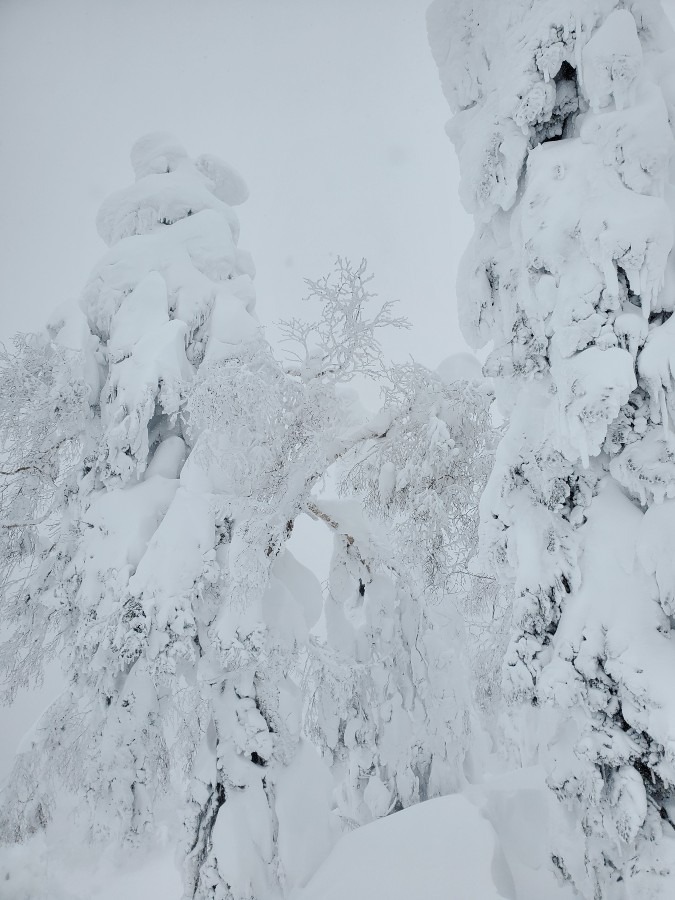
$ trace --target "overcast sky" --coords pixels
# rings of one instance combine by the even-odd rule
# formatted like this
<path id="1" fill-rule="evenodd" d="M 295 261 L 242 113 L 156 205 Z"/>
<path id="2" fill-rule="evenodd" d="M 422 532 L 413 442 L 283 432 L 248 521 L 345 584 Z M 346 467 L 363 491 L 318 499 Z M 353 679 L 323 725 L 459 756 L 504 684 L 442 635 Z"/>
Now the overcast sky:
<path id="1" fill-rule="evenodd" d="M 251 250 L 257 265 L 258 314 L 264 325 L 295 311 L 304 290 L 303 277 L 325 274 L 337 254 L 368 259 L 380 296 L 400 299 L 415 328 L 388 345 L 394 357 L 410 354 L 432 366 L 464 344 L 458 334 L 453 293 L 457 262 L 472 228 L 457 199 L 457 167 L 444 125 L 449 115 L 426 41 L 425 0 L 1 0 L 0 5 L 0 281 L 2 292 L 2 336 L 39 327 L 52 306 L 77 295 L 103 248 L 93 221 L 102 198 L 130 181 L 129 147 L 140 134 L 159 129 L 174 132 L 194 155 L 210 151 L 241 170 L 252 196 L 239 210 L 242 226 L 241 245 Z"/>

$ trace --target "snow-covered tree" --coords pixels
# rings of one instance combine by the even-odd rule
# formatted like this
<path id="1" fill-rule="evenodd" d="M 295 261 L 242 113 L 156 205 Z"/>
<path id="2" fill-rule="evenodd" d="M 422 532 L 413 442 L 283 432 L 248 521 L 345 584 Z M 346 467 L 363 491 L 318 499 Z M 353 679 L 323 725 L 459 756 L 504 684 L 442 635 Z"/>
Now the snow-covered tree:
<path id="1" fill-rule="evenodd" d="M 282 370 L 263 344 L 246 359 L 202 370 L 205 377 L 189 404 L 191 420 L 201 432 L 201 450 L 217 467 L 222 488 L 239 504 L 226 514 L 231 521 L 242 523 L 237 568 L 246 574 L 236 592 L 254 598 L 255 572 L 265 572 L 269 557 L 285 544 L 297 515 L 304 512 L 334 533 L 334 546 L 325 607 L 327 641 L 294 635 L 289 616 L 274 623 L 290 637 L 296 661 L 305 660 L 306 730 L 333 768 L 338 813 L 348 827 L 455 788 L 463 782 L 474 747 L 472 702 L 461 645 L 459 597 L 464 596 L 468 561 L 475 550 L 478 495 L 483 484 L 472 468 L 487 470 L 492 434 L 488 419 L 489 391 L 464 381 L 450 385 L 418 366 L 384 369 L 377 333 L 381 327 L 404 324 L 392 317 L 389 303 L 370 313 L 372 301 L 364 262 L 356 269 L 340 259 L 333 275 L 310 284 L 310 298 L 320 302 L 319 321 L 292 321 L 284 324 L 290 366 Z M 340 386 L 356 377 L 386 376 L 393 380 L 382 409 L 368 421 L 349 423 L 355 413 Z M 335 472 L 347 495 L 338 501 L 325 498 L 319 480 Z M 384 496 L 374 485 L 395 474 L 396 465 L 401 469 L 398 488 L 393 483 Z"/>
<path id="2" fill-rule="evenodd" d="M 351 828 L 431 797 L 456 791 L 465 783 L 481 744 L 472 694 L 463 618 L 464 604 L 478 575 L 470 570 L 477 544 L 477 505 L 492 459 L 493 432 L 489 422 L 490 393 L 480 384 L 465 380 L 444 381 L 440 375 L 413 364 L 392 368 L 380 416 L 386 424 L 380 434 L 358 444 L 340 463 L 340 500 L 316 499 L 313 512 L 334 529 L 335 537 L 326 604 L 327 647 L 315 646 L 309 671 L 316 686 L 312 691 L 307 726 L 338 777 L 337 811 Z"/>
<path id="3" fill-rule="evenodd" d="M 52 369 L 66 365 L 61 345 L 76 357 L 81 374 L 71 382 L 71 395 L 58 399 L 65 379 L 23 352 L 27 374 L 41 364 L 33 409 L 29 379 L 19 371 L 16 376 L 27 399 L 9 430 L 8 454 L 16 471 L 24 469 L 23 456 L 12 456 L 15 445 L 28 447 L 28 463 L 37 466 L 44 450 L 54 473 L 63 439 L 74 444 L 66 491 L 61 491 L 58 530 L 38 547 L 38 560 L 15 592 L 4 656 L 10 675 L 55 649 L 64 663 L 67 685 L 25 742 L 3 802 L 3 839 L 19 839 L 48 820 L 59 802 L 69 804 L 90 837 L 137 843 L 152 839 L 167 796 L 180 803 L 190 779 L 186 836 L 186 896 L 267 897 L 307 875 L 328 841 L 328 800 L 322 810 L 321 768 L 301 742 L 299 693 L 289 678 L 294 649 L 320 605 L 319 583 L 283 549 L 297 487 L 285 509 L 282 502 L 291 469 L 284 453 L 296 451 L 294 398 L 265 346 L 254 314 L 253 267 L 249 255 L 237 248 L 238 221 L 231 207 L 246 199 L 246 188 L 236 172 L 209 155 L 192 160 L 172 137 L 156 133 L 140 140 L 131 151 L 136 183 L 104 202 L 96 224 L 110 249 L 89 277 L 78 307 L 60 312 L 50 326 Z M 225 414 L 214 441 L 228 447 L 225 459 L 209 454 L 208 400 L 221 388 Z M 41 485 L 30 484 L 32 513 L 42 512 Z M 252 418 L 260 438 L 253 448 L 245 443 Z M 44 408 L 48 429 L 29 418 Z M 290 764 L 302 756 L 301 776 Z M 70 410 L 80 408 L 72 426 Z"/>
<path id="4" fill-rule="evenodd" d="M 3 697 L 10 702 L 19 689 L 41 674 L 41 654 L 33 653 L 33 647 L 44 644 L 49 625 L 49 614 L 43 609 L 40 617 L 22 615 L 24 581 L 35 574 L 34 567 L 42 555 L 49 552 L 49 541 L 74 475 L 85 451 L 84 440 L 91 415 L 88 400 L 89 391 L 78 356 L 61 343 L 35 335 L 18 335 L 11 350 L 0 350 L 0 586 L 3 602 L 0 606 L 0 622 L 15 630 L 3 649 Z"/>
<path id="5" fill-rule="evenodd" d="M 474 348 L 492 344 L 486 364 L 509 422 L 482 505 L 482 540 L 495 569 L 516 588 L 512 635 L 504 672 L 509 694 L 531 708 L 523 728 L 523 754 L 533 751 L 546 766 L 549 783 L 565 803 L 585 853 L 577 860 L 573 838 L 559 836 L 554 862 L 585 898 L 669 897 L 673 886 L 673 802 L 675 798 L 675 707 L 670 687 L 675 677 L 672 552 L 675 484 L 672 443 L 674 355 L 673 209 L 670 179 L 675 109 L 673 35 L 657 0 L 577 2 L 570 0 L 435 0 L 428 17 L 431 45 L 454 116 L 449 128 L 462 168 L 461 198 L 476 220 L 476 232 L 464 257 L 459 283 L 460 316 L 465 337 Z"/>
<path id="6" fill-rule="evenodd" d="M 192 783 L 192 819 L 188 825 L 188 896 L 248 899 L 275 896 L 306 880 L 331 844 L 329 773 L 310 744 L 302 739 L 303 699 L 299 672 L 309 644 L 309 630 L 319 618 L 323 601 L 318 578 L 298 562 L 286 545 L 300 513 L 313 513 L 313 489 L 335 461 L 380 426 L 354 422 L 353 400 L 337 388 L 357 375 L 370 376 L 382 366 L 377 333 L 381 327 L 404 324 L 393 317 L 388 302 L 371 314 L 366 271 L 339 259 L 334 276 L 310 285 L 311 295 L 321 301 L 319 321 L 309 324 L 293 321 L 284 325 L 293 360 L 289 367 L 278 362 L 264 340 L 250 341 L 237 352 L 205 362 L 188 404 L 190 432 L 197 440 L 183 475 L 185 482 L 208 483 L 217 500 L 223 538 L 215 552 L 220 571 L 199 636 L 202 676 L 211 696 L 212 723 L 203 739 Z"/>

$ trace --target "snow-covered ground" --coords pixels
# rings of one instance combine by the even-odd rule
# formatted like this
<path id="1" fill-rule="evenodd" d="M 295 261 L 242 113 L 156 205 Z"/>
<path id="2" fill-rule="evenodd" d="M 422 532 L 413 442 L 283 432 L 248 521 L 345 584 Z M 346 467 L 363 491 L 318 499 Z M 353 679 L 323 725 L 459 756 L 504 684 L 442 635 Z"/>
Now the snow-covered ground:
<path id="1" fill-rule="evenodd" d="M 292 894 L 291 900 L 443 900 L 573 900 L 574 893 L 551 875 L 545 854 L 557 813 L 541 769 L 533 768 L 496 776 L 460 794 L 430 800 L 384 818 L 344 835 L 305 886 Z M 0 881 L 11 868 L 11 877 L 2 883 L 1 900 L 181 900 L 181 878 L 170 849 L 97 860 L 85 851 L 77 856 L 71 848 L 65 857 L 55 853 L 61 837 L 53 831 L 45 841 L 41 838 L 15 850 L 0 863 Z"/>

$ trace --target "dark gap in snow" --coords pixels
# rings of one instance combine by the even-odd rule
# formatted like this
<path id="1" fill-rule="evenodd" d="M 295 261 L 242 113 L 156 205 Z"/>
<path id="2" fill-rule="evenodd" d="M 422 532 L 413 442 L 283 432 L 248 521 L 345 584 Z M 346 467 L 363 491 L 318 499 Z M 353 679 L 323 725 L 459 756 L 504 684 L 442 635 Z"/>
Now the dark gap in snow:
<path id="1" fill-rule="evenodd" d="M 182 429 L 179 423 L 179 419 L 172 423 L 170 416 L 164 413 L 160 403 L 156 401 L 154 412 L 147 425 L 149 454 L 148 455 L 148 464 L 151 463 L 155 453 L 160 444 L 169 437 L 176 436 L 183 438 Z"/>
<path id="2" fill-rule="evenodd" d="M 498 292 L 499 284 L 499 277 L 497 269 L 497 264 L 495 259 L 491 259 L 485 266 L 485 272 L 491 292 L 493 296 Z"/>
<path id="3" fill-rule="evenodd" d="M 558 72 L 554 77 L 554 81 L 557 83 L 564 80 L 576 80 L 577 77 L 576 70 L 567 60 L 563 60 L 563 61 Z"/>
<path id="4" fill-rule="evenodd" d="M 199 885 L 202 866 L 212 842 L 213 831 L 220 808 L 224 805 L 226 798 L 223 784 L 219 780 L 211 792 L 205 805 L 200 810 L 196 819 L 194 831 L 194 840 L 188 849 L 188 856 L 194 856 L 191 896 L 195 896 Z"/>
<path id="5" fill-rule="evenodd" d="M 661 819 L 666 822 L 675 830 L 675 825 L 666 806 L 673 801 L 673 791 L 659 776 L 649 764 L 638 758 L 632 762 L 633 767 L 642 778 L 649 801 L 657 811 Z"/>
<path id="6" fill-rule="evenodd" d="M 579 89 L 576 69 L 569 62 L 564 61 L 553 81 L 556 87 L 556 99 L 550 119 L 533 126 L 533 146 L 564 139 L 570 136 L 573 132 L 574 121 L 579 111 Z"/>
<path id="7" fill-rule="evenodd" d="M 664 325 L 670 318 L 674 314 L 670 311 L 663 310 L 650 314 L 648 322 L 650 326 L 653 325 Z"/>
<path id="8" fill-rule="evenodd" d="M 617 273 L 619 284 L 625 294 L 627 300 L 639 309 L 641 309 L 641 301 L 639 295 L 632 290 L 628 276 L 623 268 L 617 264 Z"/>
<path id="9" fill-rule="evenodd" d="M 231 542 L 232 532 L 232 521 L 227 518 L 221 521 L 217 521 L 215 526 L 216 534 L 216 539 L 215 543 L 216 547 L 224 544 L 228 544 Z"/>
<path id="10" fill-rule="evenodd" d="M 569 871 L 565 865 L 563 859 L 555 854 L 551 854 L 551 861 L 553 865 L 558 871 L 562 877 L 563 881 L 571 882 L 572 877 Z"/>
<path id="11" fill-rule="evenodd" d="M 275 729 L 269 719 L 267 711 L 262 700 L 258 694 L 253 697 L 255 707 L 265 721 L 269 733 L 272 734 L 276 733 Z"/>

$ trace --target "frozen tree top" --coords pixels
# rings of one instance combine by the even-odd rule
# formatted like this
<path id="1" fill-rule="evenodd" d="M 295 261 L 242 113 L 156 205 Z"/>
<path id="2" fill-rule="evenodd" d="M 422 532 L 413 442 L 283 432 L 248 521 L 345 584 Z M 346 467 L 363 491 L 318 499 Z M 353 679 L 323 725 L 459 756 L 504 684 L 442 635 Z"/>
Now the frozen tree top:
<path id="1" fill-rule="evenodd" d="M 234 169 L 212 155 L 202 155 L 192 161 L 183 147 L 173 136 L 163 133 L 153 133 L 140 138 L 131 149 L 131 160 L 136 178 L 135 184 L 112 195 L 102 205 L 97 218 L 98 231 L 105 242 L 111 245 L 130 235 L 150 233 L 162 225 L 168 225 L 206 209 L 216 210 L 228 219 L 234 231 L 238 234 L 237 219 L 228 208 L 243 203 L 248 198 L 248 189 L 243 179 Z"/>
<path id="2" fill-rule="evenodd" d="M 238 173 L 212 155 L 202 155 L 193 160 L 175 139 L 165 134 L 150 134 L 137 141 L 130 154 L 137 180 L 132 185 L 111 195 L 102 205 L 97 218 L 98 231 L 111 248 L 95 268 L 84 288 L 81 304 L 93 332 L 106 342 L 111 338 L 111 323 L 120 311 L 111 349 L 121 353 L 128 335 L 146 327 L 150 310 L 164 308 L 163 316 L 184 322 L 188 330 L 187 345 L 210 318 L 211 331 L 227 331 L 230 344 L 250 336 L 255 295 L 252 282 L 256 270 L 249 254 L 238 248 L 239 221 L 231 206 L 245 201 L 248 189 Z M 165 299 L 158 298 L 164 290 Z"/>

